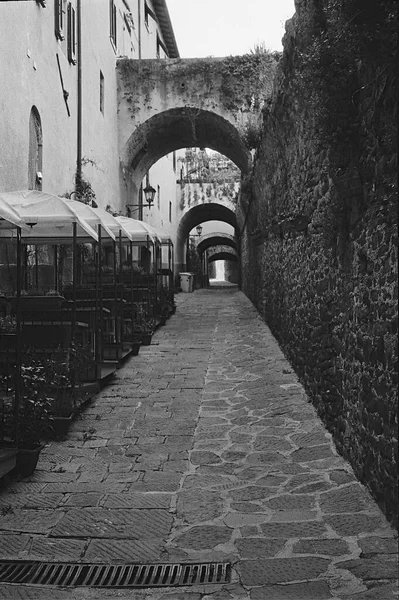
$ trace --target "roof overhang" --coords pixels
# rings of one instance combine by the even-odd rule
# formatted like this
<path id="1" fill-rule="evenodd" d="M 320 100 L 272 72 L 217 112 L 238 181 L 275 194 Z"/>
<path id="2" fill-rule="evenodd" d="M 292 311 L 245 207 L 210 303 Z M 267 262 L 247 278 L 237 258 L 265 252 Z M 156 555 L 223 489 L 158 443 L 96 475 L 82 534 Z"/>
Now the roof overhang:
<path id="1" fill-rule="evenodd" d="M 161 30 L 162 35 L 168 51 L 169 58 L 178 58 L 180 57 L 169 13 L 166 2 L 166 0 L 152 0 L 152 4 Z"/>

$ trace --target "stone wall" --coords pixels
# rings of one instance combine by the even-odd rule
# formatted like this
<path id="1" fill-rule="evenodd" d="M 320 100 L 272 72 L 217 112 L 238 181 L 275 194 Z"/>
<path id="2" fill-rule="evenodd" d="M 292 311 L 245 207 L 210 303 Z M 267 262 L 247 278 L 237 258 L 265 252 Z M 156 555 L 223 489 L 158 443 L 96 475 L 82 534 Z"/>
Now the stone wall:
<path id="1" fill-rule="evenodd" d="M 252 173 L 244 178 L 238 216 L 241 239 L 242 286 L 270 327 L 305 385 L 321 417 L 334 436 L 337 448 L 352 464 L 358 477 L 365 482 L 391 521 L 397 524 L 397 395 L 396 346 L 397 328 L 396 127 L 397 103 L 396 88 L 396 2 L 389 0 L 297 0 L 295 17 L 287 25 L 283 56 L 278 68 L 272 100 L 264 111 L 263 135 Z"/>

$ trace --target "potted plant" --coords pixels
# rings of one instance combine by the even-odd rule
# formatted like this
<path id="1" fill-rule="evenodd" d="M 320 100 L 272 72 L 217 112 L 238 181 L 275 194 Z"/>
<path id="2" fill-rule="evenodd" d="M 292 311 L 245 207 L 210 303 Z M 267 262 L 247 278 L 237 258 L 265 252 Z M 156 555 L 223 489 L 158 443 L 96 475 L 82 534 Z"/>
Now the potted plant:
<path id="1" fill-rule="evenodd" d="M 44 366 L 30 356 L 21 367 L 21 396 L 17 419 L 17 437 L 18 453 L 16 463 L 16 471 L 24 476 L 29 476 L 35 470 L 42 447 L 42 440 L 50 434 L 52 421 L 51 410 L 51 401 L 46 392 L 47 379 Z"/>
<path id="2" fill-rule="evenodd" d="M 137 335 L 135 337 L 133 330 L 132 323 L 132 319 L 124 319 L 123 322 L 122 338 L 124 342 L 129 345 L 131 350 L 131 354 L 134 356 L 138 355 L 140 349 L 141 343 L 141 339 L 139 339 Z"/>
<path id="3" fill-rule="evenodd" d="M 152 336 L 155 330 L 156 322 L 153 318 L 149 316 L 148 312 L 145 308 L 142 303 L 135 303 L 134 308 L 135 316 L 133 324 L 133 331 L 134 337 L 138 337 L 141 341 L 142 345 L 150 345 Z"/>
<path id="4" fill-rule="evenodd" d="M 16 319 L 11 316 L 8 315 L 4 316 L 0 316 L 0 335 L 7 334 L 15 334 L 16 330 Z"/>
<path id="5" fill-rule="evenodd" d="M 30 289 L 31 290 L 21 292 L 20 301 L 20 306 L 23 311 L 35 311 L 33 312 L 52 310 L 50 311 L 60 310 L 65 299 L 57 290 L 51 290 L 45 294 L 42 290 L 34 288 Z M 15 297 L 11 299 L 11 307 L 15 312 L 16 306 L 16 299 Z"/>
<path id="6" fill-rule="evenodd" d="M 55 350 L 50 358 L 43 360 L 42 364 L 45 371 L 46 385 L 46 389 L 50 402 L 50 408 L 52 416 L 52 432 L 55 438 L 66 436 L 73 418 L 74 413 L 76 409 L 76 388 L 78 376 L 75 372 L 74 355 L 74 346 L 66 350 L 59 348 Z"/>

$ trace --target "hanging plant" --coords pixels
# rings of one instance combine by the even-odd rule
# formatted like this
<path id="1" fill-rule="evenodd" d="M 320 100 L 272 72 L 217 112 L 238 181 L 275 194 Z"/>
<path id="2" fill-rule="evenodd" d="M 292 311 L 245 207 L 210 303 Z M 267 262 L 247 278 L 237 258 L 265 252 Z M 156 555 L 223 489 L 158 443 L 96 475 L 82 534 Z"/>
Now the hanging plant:
<path id="1" fill-rule="evenodd" d="M 96 195 L 89 181 L 85 179 L 81 173 L 76 173 L 75 180 L 75 199 L 78 201 L 91 206 L 97 208 L 97 204 L 95 201 Z"/>

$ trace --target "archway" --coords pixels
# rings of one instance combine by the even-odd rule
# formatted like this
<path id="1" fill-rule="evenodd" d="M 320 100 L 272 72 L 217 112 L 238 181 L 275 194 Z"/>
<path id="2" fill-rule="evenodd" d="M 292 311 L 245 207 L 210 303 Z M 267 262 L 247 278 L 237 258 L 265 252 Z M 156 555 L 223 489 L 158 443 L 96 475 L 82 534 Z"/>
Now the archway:
<path id="1" fill-rule="evenodd" d="M 193 207 L 185 213 L 181 220 L 177 231 L 176 250 L 176 266 L 177 272 L 186 270 L 186 242 L 190 231 L 199 224 L 209 221 L 224 221 L 236 229 L 237 225 L 235 212 L 229 208 L 221 204 L 215 203 L 204 203 Z M 233 245 L 234 237 L 227 234 L 220 234 L 220 238 L 222 244 L 228 240 Z M 209 243 L 209 247 L 215 245 L 215 242 L 211 242 L 212 234 L 209 234 L 209 242 L 205 240 L 199 244 L 204 244 L 203 248 L 205 251 L 205 245 Z"/>
<path id="2" fill-rule="evenodd" d="M 132 132 L 123 149 L 121 156 L 121 166 L 124 177 L 128 176 L 130 183 L 130 201 L 136 203 L 141 182 L 150 168 L 162 157 L 176 150 L 188 147 L 206 147 L 221 153 L 233 162 L 244 173 L 248 172 L 251 162 L 251 155 L 238 129 L 223 117 L 210 111 L 183 106 L 161 112 L 151 117 L 139 126 Z"/>

